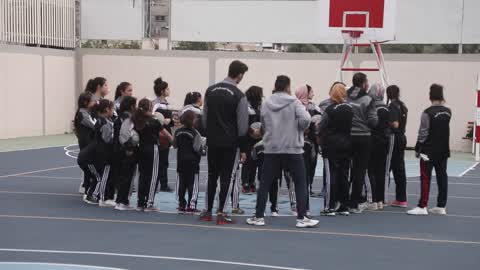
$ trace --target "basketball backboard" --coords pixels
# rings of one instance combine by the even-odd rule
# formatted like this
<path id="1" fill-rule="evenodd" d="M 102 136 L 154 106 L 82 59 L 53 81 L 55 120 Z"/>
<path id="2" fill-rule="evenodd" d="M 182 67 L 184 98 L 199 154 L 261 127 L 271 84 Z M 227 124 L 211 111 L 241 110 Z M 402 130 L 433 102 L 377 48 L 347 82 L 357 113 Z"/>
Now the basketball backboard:
<path id="1" fill-rule="evenodd" d="M 391 40 L 395 39 L 396 0 L 289 0 L 274 0 L 270 1 L 260 0 L 172 0 L 172 40 L 177 41 L 245 42 L 264 43 L 343 43 L 342 30 L 351 27 L 365 29 L 362 38 L 378 41 Z"/>

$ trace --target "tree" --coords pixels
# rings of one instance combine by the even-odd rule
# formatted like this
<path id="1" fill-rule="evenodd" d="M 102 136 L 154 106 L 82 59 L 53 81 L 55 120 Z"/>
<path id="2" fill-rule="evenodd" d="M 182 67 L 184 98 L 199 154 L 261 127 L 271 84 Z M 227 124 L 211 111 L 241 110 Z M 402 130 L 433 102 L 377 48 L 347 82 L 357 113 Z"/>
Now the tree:
<path id="1" fill-rule="evenodd" d="M 177 50 L 187 50 L 206 51 L 210 51 L 215 50 L 215 43 L 213 42 L 198 42 L 180 41 L 182 42 L 178 42 L 177 46 L 174 48 Z"/>

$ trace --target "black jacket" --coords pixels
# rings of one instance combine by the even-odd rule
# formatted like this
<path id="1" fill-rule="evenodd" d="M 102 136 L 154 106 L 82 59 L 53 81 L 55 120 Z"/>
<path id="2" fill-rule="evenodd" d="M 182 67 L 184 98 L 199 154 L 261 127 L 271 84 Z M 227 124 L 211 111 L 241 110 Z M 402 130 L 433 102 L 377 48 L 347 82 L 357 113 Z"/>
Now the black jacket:
<path id="1" fill-rule="evenodd" d="M 178 149 L 177 154 L 177 172 L 189 172 L 193 171 L 198 174 L 199 170 L 199 166 L 201 157 L 202 144 L 200 134 L 194 129 L 183 127 L 176 130 L 175 133 L 174 147 Z"/>
<path id="2" fill-rule="evenodd" d="M 345 103 L 339 104 L 332 104 L 325 109 L 320 126 L 320 133 L 323 134 L 322 149 L 322 153 L 323 157 L 331 159 L 339 159 L 348 158 L 351 153 L 351 135 L 353 114 L 352 105 Z"/>
<path id="3" fill-rule="evenodd" d="M 95 150 L 96 160 L 99 165 L 109 164 L 112 162 L 113 152 L 113 138 L 114 134 L 113 127 L 113 122 L 106 118 L 99 116 L 96 123 L 95 128 L 95 136 L 96 146 Z"/>
<path id="4" fill-rule="evenodd" d="M 74 124 L 75 133 L 77 137 L 80 149 L 84 148 L 94 140 L 95 130 L 95 124 L 96 122 L 88 111 L 84 109 L 79 109 L 75 115 Z"/>
<path id="5" fill-rule="evenodd" d="M 441 159 L 450 157 L 450 147 L 449 143 L 450 135 L 450 127 L 449 125 L 451 120 L 452 114 L 450 109 L 442 105 L 435 105 L 426 109 L 422 115 L 420 128 L 416 146 L 416 152 L 426 154 L 431 159 Z"/>
<path id="6" fill-rule="evenodd" d="M 245 96 L 230 79 L 224 81 L 216 84 L 208 88 L 205 94 L 203 121 L 206 132 L 207 142 L 210 147 L 236 147 L 240 146 L 242 152 L 245 152 L 246 148 L 241 142 L 240 138 L 246 135 L 248 130 L 248 103 Z"/>

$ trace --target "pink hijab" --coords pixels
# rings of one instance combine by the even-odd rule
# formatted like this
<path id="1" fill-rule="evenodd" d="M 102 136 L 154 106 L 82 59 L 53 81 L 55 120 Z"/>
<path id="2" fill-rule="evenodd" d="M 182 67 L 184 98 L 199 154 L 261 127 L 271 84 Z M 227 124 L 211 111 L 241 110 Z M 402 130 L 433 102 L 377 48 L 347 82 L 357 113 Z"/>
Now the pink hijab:
<path id="1" fill-rule="evenodd" d="M 307 106 L 309 102 L 308 95 L 308 89 L 306 85 L 303 85 L 296 90 L 295 94 L 297 98 L 301 101 L 303 105 Z"/>

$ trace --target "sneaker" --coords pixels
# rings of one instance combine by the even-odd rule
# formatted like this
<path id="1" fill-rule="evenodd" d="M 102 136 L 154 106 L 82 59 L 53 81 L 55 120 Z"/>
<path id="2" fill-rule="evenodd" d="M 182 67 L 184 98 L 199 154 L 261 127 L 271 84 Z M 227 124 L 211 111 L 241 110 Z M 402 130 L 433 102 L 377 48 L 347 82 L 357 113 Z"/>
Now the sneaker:
<path id="1" fill-rule="evenodd" d="M 349 210 L 348 208 L 344 206 L 340 206 L 336 212 L 338 215 L 345 216 L 349 216 L 350 214 Z"/>
<path id="2" fill-rule="evenodd" d="M 429 208 L 429 213 L 437 215 L 447 215 L 446 208 L 439 207 L 435 207 L 430 209 Z"/>
<path id="3" fill-rule="evenodd" d="M 224 213 L 217 213 L 217 225 L 223 225 L 232 224 L 234 223 L 232 219 L 228 214 Z"/>
<path id="4" fill-rule="evenodd" d="M 415 208 L 414 208 L 408 211 L 407 212 L 408 215 L 428 215 L 428 212 L 426 206 L 425 208 L 417 207 Z"/>
<path id="5" fill-rule="evenodd" d="M 357 214 L 361 214 L 363 211 L 362 209 L 358 207 L 359 208 L 350 208 L 349 211 L 351 213 Z"/>
<path id="6" fill-rule="evenodd" d="M 265 222 L 264 218 L 257 218 L 254 216 L 250 218 L 247 218 L 246 222 L 248 225 L 259 226 L 265 226 Z"/>
<path id="7" fill-rule="evenodd" d="M 255 186 L 251 186 L 250 188 L 250 192 L 253 194 L 254 193 L 256 193 L 256 187 Z"/>
<path id="8" fill-rule="evenodd" d="M 131 206 L 126 204 L 118 203 L 115 207 L 114 209 L 116 210 L 123 211 L 130 211 L 136 209 L 132 207 Z"/>
<path id="9" fill-rule="evenodd" d="M 160 209 L 154 206 L 154 205 L 151 205 L 147 206 L 145 209 L 144 207 L 144 212 L 160 212 Z"/>
<path id="10" fill-rule="evenodd" d="M 390 206 L 400 208 L 407 208 L 408 204 L 406 201 L 403 202 L 395 200 L 396 201 L 393 201 L 390 205 Z"/>
<path id="11" fill-rule="evenodd" d="M 378 205 L 377 203 L 370 203 L 368 207 L 368 210 L 372 211 L 376 211 L 379 210 Z"/>
<path id="12" fill-rule="evenodd" d="M 106 200 L 104 201 L 100 200 L 99 202 L 99 206 L 102 207 L 115 207 L 116 205 L 116 203 L 112 200 Z"/>
<path id="13" fill-rule="evenodd" d="M 326 209 L 325 209 L 319 213 L 321 214 L 319 215 L 324 216 L 335 216 L 336 214 L 334 210 Z"/>
<path id="14" fill-rule="evenodd" d="M 378 210 L 383 210 L 384 209 L 384 205 L 383 202 L 377 202 L 377 206 Z"/>
<path id="15" fill-rule="evenodd" d="M 296 227 L 299 228 L 311 228 L 316 226 L 319 222 L 318 220 L 310 219 L 306 217 L 302 218 L 304 219 L 297 219 Z"/>
<path id="16" fill-rule="evenodd" d="M 246 186 L 242 187 L 242 193 L 245 194 L 250 194 L 250 190 L 249 187 L 244 187 Z"/>
<path id="17" fill-rule="evenodd" d="M 82 196 L 82 200 L 85 201 L 87 197 L 87 195 L 85 194 Z"/>
<path id="18" fill-rule="evenodd" d="M 184 207 L 178 207 L 177 210 L 178 214 L 185 214 L 186 212 L 186 208 Z"/>
<path id="19" fill-rule="evenodd" d="M 173 192 L 173 189 L 168 186 L 160 188 L 160 192 L 171 192 L 169 193 Z"/>
<path id="20" fill-rule="evenodd" d="M 83 182 L 79 187 L 78 193 L 79 192 L 81 194 L 85 194 L 85 187 L 83 186 Z"/>
<path id="21" fill-rule="evenodd" d="M 99 204 L 98 200 L 91 196 L 87 196 L 85 197 L 84 197 L 83 201 L 88 204 L 93 205 L 97 205 Z"/>
<path id="22" fill-rule="evenodd" d="M 236 209 L 232 209 L 232 215 L 242 215 L 246 212 L 242 209 L 240 208 L 234 208 Z"/>
<path id="23" fill-rule="evenodd" d="M 144 212 L 145 207 L 141 206 L 138 206 L 134 209 L 139 212 Z"/>
<path id="24" fill-rule="evenodd" d="M 367 202 L 362 203 L 358 204 L 358 209 L 362 210 L 363 211 L 368 209 L 369 207 L 369 203 Z"/>
<path id="25" fill-rule="evenodd" d="M 212 215 L 212 213 L 204 210 L 200 215 L 200 219 L 201 221 L 210 222 L 213 220 Z"/>
<path id="26" fill-rule="evenodd" d="M 279 217 L 279 215 L 278 211 L 272 211 L 271 214 L 272 217 Z"/>

